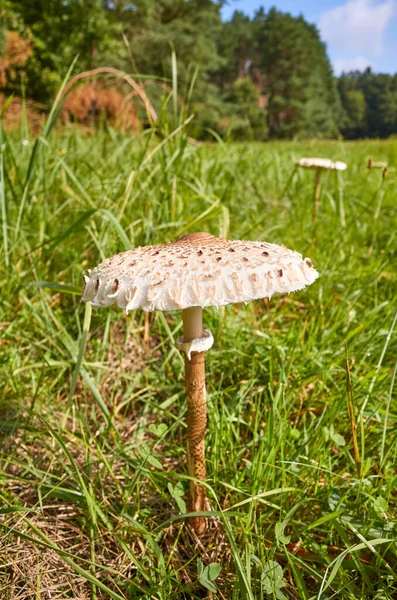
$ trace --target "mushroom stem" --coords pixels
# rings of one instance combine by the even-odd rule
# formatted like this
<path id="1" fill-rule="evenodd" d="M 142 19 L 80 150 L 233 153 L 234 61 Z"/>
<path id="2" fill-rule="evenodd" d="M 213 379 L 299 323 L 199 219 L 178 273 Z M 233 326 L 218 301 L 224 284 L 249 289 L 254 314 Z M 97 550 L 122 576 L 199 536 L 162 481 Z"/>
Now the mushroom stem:
<path id="1" fill-rule="evenodd" d="M 191 359 L 185 354 L 185 381 L 187 401 L 187 448 L 188 474 L 196 479 L 205 481 L 206 473 L 204 443 L 207 415 L 205 380 L 205 352 L 192 352 Z M 188 342 L 203 336 L 202 317 L 202 307 L 191 307 L 183 310 L 183 334 L 184 342 Z M 190 481 L 190 488 L 189 511 L 201 511 L 208 510 L 208 505 L 205 486 L 195 481 Z M 206 528 L 206 517 L 190 517 L 189 522 L 196 533 L 200 535 L 204 533 Z"/>
<path id="2" fill-rule="evenodd" d="M 316 169 L 315 176 L 314 196 L 313 199 L 313 221 L 316 221 L 318 215 L 321 184 L 321 169 Z"/>
<path id="3" fill-rule="evenodd" d="M 185 342 L 189 342 L 194 339 L 201 338 L 203 335 L 202 308 L 198 306 L 194 307 L 187 308 L 182 311 L 183 327 L 183 336 Z"/>
<path id="4" fill-rule="evenodd" d="M 145 350 L 145 351 L 149 351 L 150 347 L 150 331 L 149 314 L 148 312 L 144 312 L 144 329 L 143 346 Z"/>

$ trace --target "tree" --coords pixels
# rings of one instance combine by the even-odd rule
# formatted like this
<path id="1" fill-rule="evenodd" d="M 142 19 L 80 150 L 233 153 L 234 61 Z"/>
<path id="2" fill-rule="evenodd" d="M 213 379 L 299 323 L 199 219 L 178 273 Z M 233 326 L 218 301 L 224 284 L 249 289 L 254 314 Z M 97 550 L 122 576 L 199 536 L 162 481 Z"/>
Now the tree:
<path id="1" fill-rule="evenodd" d="M 301 17 L 295 18 L 287 13 L 282 13 L 273 8 L 267 15 L 258 31 L 257 46 L 261 55 L 260 65 L 265 77 L 265 91 L 268 95 L 268 119 L 270 135 L 282 137 L 292 137 L 297 135 L 312 136 L 321 135 L 328 136 L 337 134 L 337 128 L 334 116 L 337 110 L 337 95 L 330 65 L 324 46 L 315 27 L 309 24 Z"/>
<path id="2" fill-rule="evenodd" d="M 100 66 L 114 67 L 134 74 L 139 73 L 149 77 L 141 79 L 157 111 L 163 108 L 168 117 L 174 114 L 168 101 L 176 76 L 178 100 L 184 108 L 188 100 L 196 118 L 192 126 L 194 135 L 206 137 L 210 128 L 222 135 L 238 138 L 291 137 L 336 137 L 340 132 L 348 138 L 386 136 L 397 133 L 397 76 L 375 74 L 370 70 L 345 74 L 336 80 L 318 31 L 301 16 L 297 17 L 272 9 L 267 12 L 262 8 L 251 18 L 237 10 L 230 21 L 222 23 L 220 12 L 222 0 L 24 0 L 0 0 L 0 88 L 20 96 L 22 80 L 27 98 L 50 103 L 74 58 L 78 55 L 76 70 L 83 71 Z M 170 128 L 175 124 L 172 117 L 164 121 Z"/>
<path id="3" fill-rule="evenodd" d="M 369 67 L 362 73 L 357 71 L 342 75 L 339 80 L 338 85 L 345 116 L 342 126 L 342 134 L 353 139 L 359 137 L 386 137 L 397 133 L 397 77 L 383 74 L 374 74 Z"/>
<path id="4" fill-rule="evenodd" d="M 351 86 L 352 82 L 342 76 L 339 82 L 339 87 L 341 95 L 341 100 L 344 110 L 344 114 L 341 125 L 341 129 L 344 136 L 353 139 L 363 136 L 367 129 L 367 124 L 366 120 L 367 112 L 367 107 L 364 93 L 360 90 Z"/>
<path id="5" fill-rule="evenodd" d="M 216 46 L 216 40 L 220 34 L 221 24 L 219 6 L 211 0 L 139 0 L 133 4 L 127 3 L 121 6 L 121 2 L 117 3 L 118 18 L 122 24 L 124 32 L 129 42 L 134 65 L 140 73 L 170 78 L 172 76 L 171 49 L 175 50 L 178 60 L 178 79 L 185 84 L 189 80 L 195 67 L 199 66 L 201 79 L 206 81 L 209 73 L 217 70 L 221 63 Z"/>
<path id="6" fill-rule="evenodd" d="M 253 36 L 254 30 L 253 23 L 249 17 L 238 11 L 235 11 L 231 20 L 223 24 L 222 33 L 218 39 L 218 50 L 223 59 L 222 66 L 218 73 L 218 81 L 222 88 L 225 85 L 230 84 L 239 77 L 244 77 L 249 70 L 255 58 L 256 50 Z"/>
<path id="7" fill-rule="evenodd" d="M 240 78 L 235 81 L 223 97 L 229 109 L 231 120 L 228 130 L 228 132 L 233 139 L 265 139 L 267 134 L 267 129 L 266 116 L 264 110 L 258 106 L 259 93 L 256 87 L 250 78 Z"/>
<path id="8" fill-rule="evenodd" d="M 59 87 L 71 63 L 77 55 L 80 70 L 88 69 L 110 60 L 114 63 L 123 47 L 119 25 L 110 22 L 101 0 L 87 0 L 83 2 L 76 0 L 36 0 L 30 3 L 23 0 L 13 0 L 13 10 L 23 22 L 24 29 L 32 40 L 34 52 L 26 67 L 28 82 L 28 94 L 37 100 L 46 101 Z"/>

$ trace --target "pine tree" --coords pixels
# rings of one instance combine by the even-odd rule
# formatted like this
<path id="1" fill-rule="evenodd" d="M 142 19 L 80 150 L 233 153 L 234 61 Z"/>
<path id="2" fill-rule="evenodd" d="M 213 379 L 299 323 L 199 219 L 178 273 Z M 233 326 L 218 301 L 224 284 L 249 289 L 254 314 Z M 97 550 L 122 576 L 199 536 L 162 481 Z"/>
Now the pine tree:
<path id="1" fill-rule="evenodd" d="M 237 78 L 245 76 L 249 70 L 255 58 L 256 53 L 253 22 L 250 18 L 241 12 L 235 11 L 231 20 L 223 24 L 222 29 L 222 33 L 218 39 L 218 50 L 223 59 L 222 66 L 218 73 L 218 81 L 221 87 L 232 84 Z"/>
<path id="2" fill-rule="evenodd" d="M 30 96 L 38 100 L 45 101 L 58 89 L 72 61 L 78 56 L 78 66 L 81 71 L 111 61 L 116 61 L 123 47 L 120 28 L 110 22 L 105 8 L 101 0 L 86 0 L 79 2 L 72 0 L 35 0 L 31 3 L 24 0 L 13 0 L 13 9 L 22 19 L 25 30 L 29 32 L 32 40 L 34 53 L 26 68 L 27 76 L 27 89 Z"/>
<path id="3" fill-rule="evenodd" d="M 334 116 L 336 114 L 338 99 L 330 65 L 324 46 L 315 27 L 309 24 L 301 17 L 295 18 L 287 13 L 282 13 L 273 8 L 267 15 L 258 31 L 257 46 L 261 56 L 260 65 L 265 77 L 265 91 L 268 95 L 268 121 L 270 134 L 279 137 L 334 135 L 338 132 Z"/>
<path id="4" fill-rule="evenodd" d="M 397 75 L 374 74 L 369 67 L 362 73 L 357 71 L 342 75 L 338 81 L 338 85 L 343 106 L 346 117 L 343 122 L 342 129 L 343 135 L 353 139 L 359 137 L 379 137 L 383 138 L 397 133 Z"/>

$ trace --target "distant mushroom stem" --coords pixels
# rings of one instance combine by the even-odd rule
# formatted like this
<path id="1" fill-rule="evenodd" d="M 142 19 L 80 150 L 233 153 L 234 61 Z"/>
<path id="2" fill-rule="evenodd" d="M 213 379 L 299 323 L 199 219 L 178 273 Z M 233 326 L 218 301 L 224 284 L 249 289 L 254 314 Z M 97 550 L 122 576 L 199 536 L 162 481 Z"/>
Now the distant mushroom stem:
<path id="1" fill-rule="evenodd" d="M 206 427 L 207 413 L 205 379 L 205 352 L 192 352 L 190 359 L 185 352 L 185 381 L 187 401 L 187 449 L 188 471 L 189 475 L 199 480 L 205 481 L 206 477 L 205 456 L 205 447 L 204 442 Z M 202 314 L 202 307 L 193 307 L 183 310 L 183 334 L 184 342 L 188 342 L 203 336 Z M 190 481 L 190 493 L 189 510 L 197 512 L 208 510 L 208 505 L 205 486 L 196 481 Z M 196 534 L 201 535 L 206 530 L 206 517 L 199 516 L 188 519 Z"/>
<path id="2" fill-rule="evenodd" d="M 322 175 L 321 169 L 317 168 L 315 172 L 314 188 L 313 207 L 313 221 L 316 221 L 318 214 L 319 209 L 319 205 L 321 186 L 321 173 Z"/>

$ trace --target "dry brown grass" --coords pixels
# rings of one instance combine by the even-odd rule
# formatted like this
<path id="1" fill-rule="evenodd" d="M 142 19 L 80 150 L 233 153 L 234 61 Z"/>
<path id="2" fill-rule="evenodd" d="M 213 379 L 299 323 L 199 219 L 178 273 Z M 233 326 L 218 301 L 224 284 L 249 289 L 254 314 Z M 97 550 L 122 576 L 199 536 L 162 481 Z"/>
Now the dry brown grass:
<path id="1" fill-rule="evenodd" d="M 69 93 L 65 101 L 62 111 L 63 122 L 72 120 L 84 125 L 94 125 L 101 119 L 125 132 L 130 131 L 136 133 L 141 129 L 141 125 L 137 115 L 135 106 L 114 86 L 105 86 L 101 83 L 97 81 L 86 82 L 72 89 Z"/>
<path id="2" fill-rule="evenodd" d="M 7 84 L 9 76 L 14 77 L 16 73 L 16 69 L 23 67 L 27 62 L 33 53 L 32 48 L 32 41 L 24 39 L 15 31 L 8 31 L 7 36 L 6 47 L 4 55 L 0 57 L 0 88 L 4 88 Z"/>
<path id="3" fill-rule="evenodd" d="M 56 551 L 43 545 L 40 540 L 36 537 L 36 541 L 24 539 L 21 534 L 26 534 L 35 539 L 35 536 L 23 518 L 14 517 L 3 520 L 12 531 L 3 536 L 0 545 L 0 552 L 3 558 L 3 563 L 0 569 L 0 597 L 9 600 L 47 599 L 60 600 L 69 597 L 84 600 L 90 597 L 89 583 L 68 565 L 64 561 Z M 42 513 L 29 516 L 29 522 L 40 529 L 52 543 L 62 550 L 84 556 L 87 541 L 73 521 L 78 518 L 78 510 L 71 505 L 58 503 L 47 506 Z"/>
<path id="4" fill-rule="evenodd" d="M 15 96 L 7 106 L 2 122 L 6 130 L 11 130 L 20 127 L 25 112 L 27 123 L 34 134 L 38 132 L 45 120 L 44 106 L 40 104 L 30 101 L 26 101 L 24 109 L 23 104 L 23 100 Z M 4 95 L 0 94 L 0 111 L 2 110 L 8 99 Z"/>
<path id="5" fill-rule="evenodd" d="M 0 515 L 0 598 L 7 600 L 21 600 L 42 599 L 63 600 L 70 597 L 80 600 L 92 599 L 92 584 L 65 561 L 64 556 L 70 556 L 74 563 L 90 572 L 116 592 L 120 592 L 119 583 L 128 581 L 137 575 L 137 569 L 123 549 L 114 532 L 98 523 L 95 527 L 94 541 L 95 567 L 90 563 L 93 557 L 90 550 L 93 546 L 87 510 L 76 496 L 75 502 L 61 500 L 59 496 L 67 490 L 76 491 L 76 485 L 65 468 L 63 456 L 56 452 L 44 427 L 40 433 L 39 429 L 29 437 L 16 430 L 7 437 L 7 446 L 13 456 L 12 462 L 2 474 L 8 478 L 2 488 L 12 504 L 25 508 L 26 512 L 16 512 Z M 218 519 L 211 519 L 206 534 L 200 539 L 183 520 L 178 520 L 163 530 L 158 542 L 162 553 L 184 587 L 198 593 L 196 561 L 191 562 L 192 556 L 200 557 L 204 564 L 221 561 L 224 575 L 218 580 L 220 598 L 226 598 L 221 591 L 230 585 L 229 576 L 232 559 L 226 535 Z M 106 458 L 112 466 L 112 476 L 103 469 L 103 457 L 98 455 L 94 445 L 90 444 L 92 480 L 101 482 L 95 485 L 96 502 L 106 511 L 113 522 L 118 536 L 126 541 L 137 560 L 147 562 L 147 547 L 142 533 L 118 514 L 111 514 L 116 505 L 122 511 L 123 501 L 115 487 L 115 480 L 124 490 L 134 473 L 126 477 L 126 464 L 122 459 L 114 460 L 110 451 Z M 176 517 L 175 509 L 169 501 L 159 496 L 155 485 L 147 480 L 145 489 L 140 492 L 140 511 L 151 511 L 153 526 Z M 86 457 L 82 446 L 73 435 L 64 433 L 63 438 L 81 473 L 87 472 Z M 125 443 L 133 437 L 140 425 L 140 418 L 118 416 L 117 428 Z M 176 458 L 168 458 L 164 449 L 164 466 L 167 472 L 179 472 L 183 467 Z M 34 471 L 44 473 L 40 485 L 29 472 L 28 463 L 34 464 Z M 142 440 L 151 446 L 154 441 L 150 434 L 145 433 Z M 97 600 L 105 600 L 109 596 L 97 588 Z M 74 431 L 75 425 L 70 419 L 64 431 Z M 133 508 L 135 499 L 131 497 L 129 513 L 136 519 Z M 21 414 L 26 421 L 29 415 Z"/>
<path id="6" fill-rule="evenodd" d="M 67 599 L 87 600 L 93 597 L 92 584 L 63 559 L 67 552 L 74 563 L 92 573 L 112 589 L 120 593 L 119 584 L 137 576 L 137 570 L 120 544 L 120 538 L 125 540 L 136 558 L 146 564 L 148 547 L 142 533 L 119 515 L 125 510 L 135 519 L 135 495 L 125 503 L 122 493 L 136 473 L 132 463 L 136 452 L 139 457 L 139 445 L 124 457 L 118 454 L 110 436 L 106 455 L 99 454 L 93 440 L 82 440 L 79 423 L 70 415 L 64 424 L 62 437 L 75 464 L 87 482 L 92 481 L 95 491 L 95 500 L 107 514 L 115 527 L 115 531 L 95 523 L 95 568 L 91 563 L 90 549 L 93 545 L 90 519 L 70 463 L 57 446 L 40 418 L 22 407 L 17 415 L 2 411 L 1 419 L 15 419 L 16 426 L 2 439 L 2 447 L 12 459 L 0 473 L 3 477 L 1 488 L 11 504 L 28 511 L 0 515 L 0 598 L 7 600 Z M 142 373 L 147 361 L 159 358 L 158 339 L 150 335 L 147 350 L 142 349 L 142 327 L 133 327 L 127 335 L 124 323 L 114 323 L 110 328 L 103 374 L 98 387 L 113 412 L 118 434 L 124 445 L 136 438 L 152 448 L 157 440 L 147 429 L 147 419 L 139 415 L 138 405 L 117 410 L 126 386 L 123 374 Z M 231 563 L 230 551 L 225 534 L 218 519 L 212 519 L 206 535 L 200 540 L 182 519 L 170 524 L 159 537 L 159 547 L 183 586 L 195 593 L 198 589 L 196 561 L 191 562 L 191 556 L 199 556 L 204 564 L 221 561 L 224 566 Z M 171 501 L 159 495 L 155 481 L 148 479 L 139 493 L 139 510 L 151 512 L 153 527 L 176 516 L 178 511 Z M 156 449 L 166 473 L 180 472 L 185 468 L 176 457 L 167 457 L 167 445 L 161 443 Z M 81 411 L 96 404 L 88 391 L 79 384 L 73 401 Z M 51 423 L 62 421 L 62 405 L 51 414 Z M 110 596 L 96 588 L 96 599 L 104 600 Z M 111 472 L 104 467 L 104 457 L 111 467 Z M 94 436 L 96 419 L 93 414 L 92 431 Z M 87 466 L 87 449 L 91 463 Z M 29 422 L 30 432 L 23 428 Z M 62 499 L 70 491 L 69 500 Z"/>

